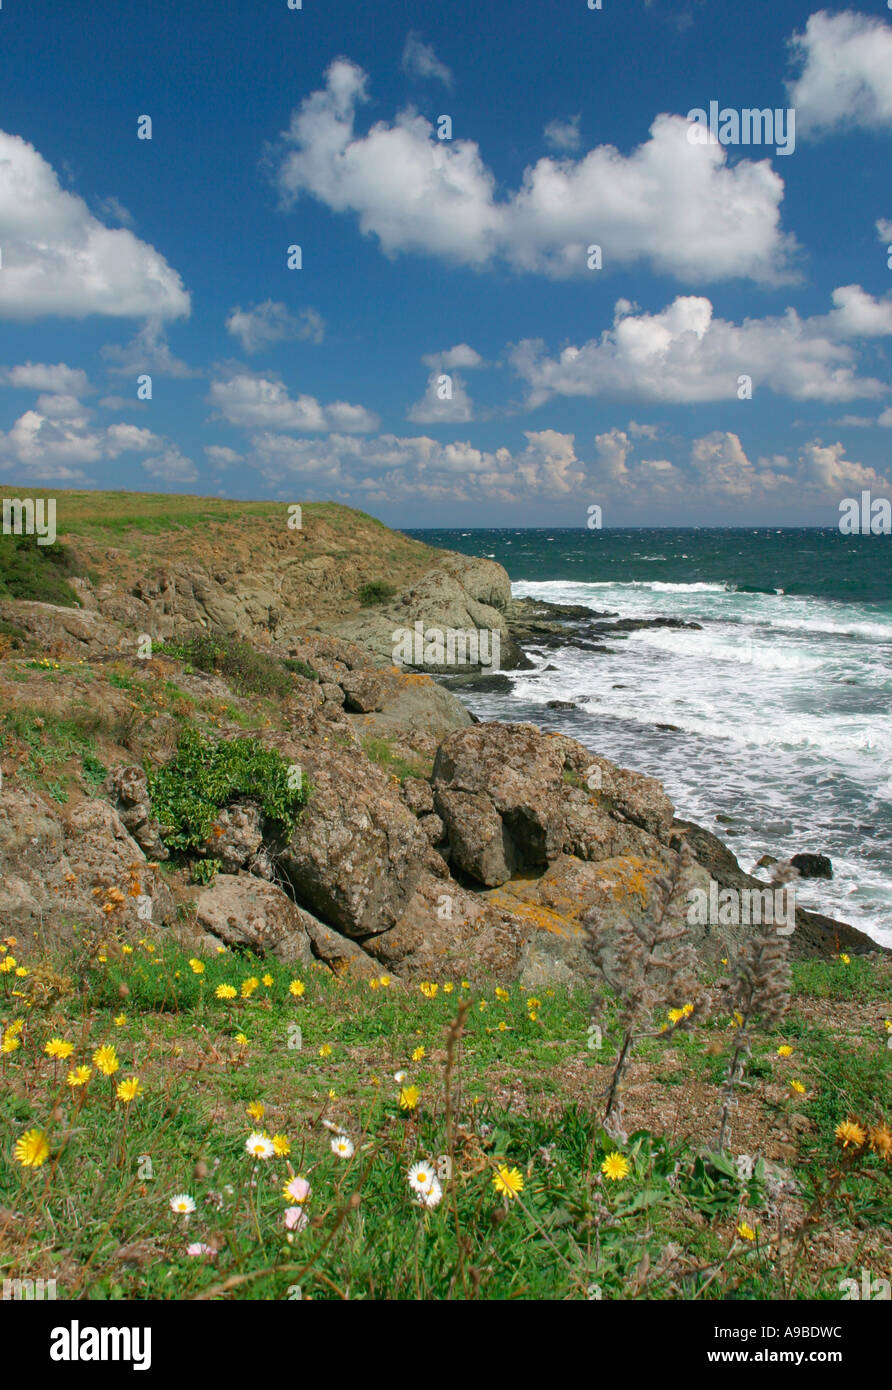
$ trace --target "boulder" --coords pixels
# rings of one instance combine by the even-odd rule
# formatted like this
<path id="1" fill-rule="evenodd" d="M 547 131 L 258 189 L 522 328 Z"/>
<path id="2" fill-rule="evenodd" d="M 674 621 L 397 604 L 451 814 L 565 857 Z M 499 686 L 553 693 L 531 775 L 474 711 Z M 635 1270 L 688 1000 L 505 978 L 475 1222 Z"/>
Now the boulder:
<path id="1" fill-rule="evenodd" d="M 196 925 L 211 936 L 230 946 L 246 947 L 260 956 L 269 955 L 284 963 L 308 965 L 312 958 L 311 944 L 305 919 L 307 915 L 277 886 L 249 876 L 220 873 L 196 898 Z"/>
<path id="2" fill-rule="evenodd" d="M 345 697 L 344 704 L 348 711 L 363 713 L 379 711 L 383 708 L 384 698 L 384 691 L 381 677 L 375 672 L 368 670 L 354 670 L 343 673 L 339 681 Z"/>
<path id="3" fill-rule="evenodd" d="M 798 870 L 801 878 L 816 878 L 833 879 L 832 863 L 829 857 L 822 854 L 804 853 L 798 853 L 791 858 L 791 865 Z"/>
<path id="4" fill-rule="evenodd" d="M 434 794 L 429 782 L 420 778 L 409 777 L 402 780 L 400 794 L 404 803 L 413 814 L 421 816 L 434 811 Z"/>
<path id="5" fill-rule="evenodd" d="M 146 854 L 156 860 L 167 860 L 168 852 L 161 839 L 159 823 L 154 816 L 149 796 L 145 770 L 137 764 L 115 768 L 110 774 L 106 782 L 106 790 L 124 825 Z"/>
<path id="6" fill-rule="evenodd" d="M 258 855 L 263 844 L 262 819 L 260 808 L 252 802 L 234 804 L 219 811 L 201 851 L 202 855 L 219 860 L 223 874 L 234 874 Z M 265 872 L 260 877 L 268 877 Z M 262 857 L 258 862 L 263 865 Z"/>

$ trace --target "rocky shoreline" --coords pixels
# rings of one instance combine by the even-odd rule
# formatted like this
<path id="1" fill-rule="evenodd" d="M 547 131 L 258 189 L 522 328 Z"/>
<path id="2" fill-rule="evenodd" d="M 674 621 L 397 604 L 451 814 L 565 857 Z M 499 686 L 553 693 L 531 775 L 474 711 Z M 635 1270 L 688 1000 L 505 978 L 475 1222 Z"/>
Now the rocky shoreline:
<path id="1" fill-rule="evenodd" d="M 519 980 L 529 987 L 596 979 L 589 934 L 607 944 L 622 922 L 683 922 L 692 890 L 764 890 L 768 884 L 745 873 L 727 846 L 703 828 L 679 819 L 658 781 L 616 766 L 570 738 L 526 724 L 480 724 L 459 698 L 462 685 L 510 679 L 510 670 L 531 668 L 524 644 L 557 649 L 572 631 L 574 643 L 620 640 L 643 621 L 512 597 L 507 573 L 495 562 L 435 551 L 412 558 L 416 570 L 385 602 L 362 608 L 346 573 L 300 555 L 307 536 L 278 545 L 242 579 L 238 561 L 156 557 L 135 576 L 121 553 L 82 543 L 95 575 L 77 580 L 78 608 L 20 600 L 0 600 L 0 620 L 22 636 L 0 659 L 0 700 L 7 711 L 0 810 L 0 921 L 19 937 L 66 940 L 77 926 L 122 939 L 154 928 L 171 932 L 201 955 L 222 943 L 371 978 L 383 970 L 397 979 L 444 974 Z M 169 762 L 185 723 L 227 740 L 249 736 L 307 777 L 312 791 L 295 829 L 286 838 L 249 795 L 221 807 L 198 859 L 213 860 L 204 883 L 167 847 L 145 772 Z M 392 666 L 393 631 L 419 621 L 436 629 L 486 628 L 500 635 L 503 672 L 464 672 L 458 681 Z M 28 729 L 53 728 L 73 712 L 99 738 L 93 760 L 108 773 L 100 788 L 69 772 L 49 788 L 33 775 Z M 275 672 L 276 696 L 249 691 L 223 668 L 200 671 L 159 645 L 207 632 L 235 635 Z M 798 908 L 789 947 L 793 957 L 882 951 L 854 927 Z M 689 929 L 703 963 L 714 966 L 745 939 L 749 926 L 713 924 Z M 148 635 L 159 649 L 148 659 L 138 656 L 138 640 Z M 314 602 L 322 574 L 328 587 Z"/>

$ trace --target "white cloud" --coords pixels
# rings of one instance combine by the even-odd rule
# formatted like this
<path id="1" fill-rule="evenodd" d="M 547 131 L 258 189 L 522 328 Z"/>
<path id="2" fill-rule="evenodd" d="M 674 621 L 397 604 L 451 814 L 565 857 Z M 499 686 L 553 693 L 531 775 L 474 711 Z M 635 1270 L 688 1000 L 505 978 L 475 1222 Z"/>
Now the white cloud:
<path id="1" fill-rule="evenodd" d="M 205 446 L 204 451 L 210 464 L 217 467 L 226 468 L 235 466 L 244 462 L 244 456 L 231 448 L 224 446 Z"/>
<path id="2" fill-rule="evenodd" d="M 0 130 L 0 241 L 4 265 L 0 275 L 0 318 L 27 320 L 46 315 L 81 318 L 95 313 L 115 317 L 154 316 L 165 320 L 190 314 L 190 300 L 179 276 L 156 250 L 125 228 L 108 228 L 92 214 L 83 199 L 62 189 L 52 168 L 29 142 Z"/>
<path id="3" fill-rule="evenodd" d="M 237 305 L 230 313 L 226 320 L 227 331 L 238 338 L 246 352 L 253 353 L 277 341 L 301 339 L 319 343 L 323 340 L 325 327 L 324 321 L 315 309 L 309 308 L 300 311 L 298 315 L 292 315 L 285 304 L 270 299 L 244 311 Z"/>
<path id="4" fill-rule="evenodd" d="M 280 148 L 269 156 L 284 207 L 305 193 L 336 212 L 357 214 L 362 234 L 376 236 L 388 257 L 412 251 L 479 268 L 501 258 L 517 269 L 558 277 L 599 273 L 587 270 L 587 246 L 600 244 L 606 266 L 647 261 L 655 270 L 697 282 L 747 276 L 770 283 L 789 276 L 788 262 L 795 243 L 779 229 L 783 182 L 768 160 L 728 162 L 723 145 L 694 145 L 687 140 L 689 124 L 683 116 L 657 115 L 649 139 L 626 156 L 611 146 L 598 146 L 578 160 L 543 158 L 525 171 L 520 188 L 498 201 L 495 178 L 473 140 L 438 141 L 431 122 L 408 110 L 390 124 L 380 120 L 363 136 L 353 132 L 357 107 L 367 100 L 365 72 L 344 58 L 328 67 L 325 89 L 312 93 L 294 113 Z"/>
<path id="5" fill-rule="evenodd" d="M 892 427 L 892 408 L 886 408 L 877 419 L 877 424 L 884 427 Z"/>
<path id="6" fill-rule="evenodd" d="M 183 484 L 197 481 L 199 474 L 192 460 L 184 456 L 176 445 L 170 445 L 161 454 L 144 460 L 141 466 L 154 477 L 166 482 Z"/>
<path id="7" fill-rule="evenodd" d="M 645 424 L 630 420 L 627 427 L 630 436 L 634 438 L 647 438 L 654 441 L 658 436 L 659 432 L 658 426 L 651 424 Z"/>
<path id="8" fill-rule="evenodd" d="M 462 378 L 456 373 L 448 373 L 435 370 L 430 374 L 425 395 L 408 410 L 407 418 L 417 423 L 469 423 L 474 417 L 473 405 Z M 446 390 L 450 394 L 444 398 Z"/>
<path id="9" fill-rule="evenodd" d="M 163 446 L 164 441 L 150 430 L 129 424 L 116 423 L 108 427 L 105 433 L 106 444 L 105 451 L 110 458 L 124 452 L 141 452 L 145 453 Z"/>
<path id="10" fill-rule="evenodd" d="M 755 495 L 783 495 L 785 500 L 793 501 L 804 492 L 835 495 L 842 488 L 860 484 L 877 484 L 888 487 L 888 482 L 872 468 L 845 458 L 845 449 L 841 443 L 825 446 L 819 441 L 808 442 L 799 449 L 796 461 L 792 462 L 782 455 L 769 459 L 760 458 L 756 465 L 750 461 L 736 433 L 717 430 L 691 443 L 691 462 L 697 474 L 698 486 L 726 497 L 751 497 Z"/>
<path id="11" fill-rule="evenodd" d="M 581 112 L 565 120 L 554 119 L 545 126 L 543 134 L 546 141 L 552 148 L 564 152 L 573 152 L 579 149 L 581 142 L 581 134 L 579 128 Z"/>
<path id="12" fill-rule="evenodd" d="M 714 317 L 710 299 L 682 295 L 657 314 L 631 313 L 625 300 L 618 303 L 613 326 L 581 347 L 567 346 L 556 359 L 548 357 L 540 340 L 526 340 L 515 347 L 510 357 L 517 373 L 529 383 L 529 406 L 539 405 L 553 396 L 611 397 L 681 403 L 736 399 L 739 375 L 750 375 L 753 385 L 793 399 L 839 401 L 882 396 L 889 390 L 882 381 L 857 376 L 854 350 L 843 339 L 855 333 L 892 332 L 891 301 L 875 301 L 855 285 L 834 292 L 835 308 L 826 316 L 803 319 L 791 308 L 782 316 L 745 320 L 739 325 Z"/>
<path id="13" fill-rule="evenodd" d="M 474 369 L 485 365 L 484 361 L 478 352 L 463 342 L 443 352 L 427 354 L 422 357 L 422 362 L 432 368 L 448 371 L 454 368 Z"/>
<path id="14" fill-rule="evenodd" d="M 884 243 L 892 242 L 892 219 L 881 219 L 876 220 L 876 228 L 879 240 Z"/>
<path id="15" fill-rule="evenodd" d="M 203 375 L 200 371 L 191 368 L 183 361 L 174 357 L 170 351 L 163 325 L 158 319 L 148 319 L 126 345 L 108 344 L 101 349 L 101 356 L 111 364 L 108 369 L 111 374 L 137 376 L 145 373 L 182 379 L 186 379 Z"/>
<path id="16" fill-rule="evenodd" d="M 91 423 L 92 411 L 71 394 L 42 393 L 38 396 L 35 408 L 27 411 L 16 420 L 8 432 L 0 432 L 0 467 L 6 470 L 17 468 L 30 477 L 67 479 L 82 476 L 77 466 L 115 458 L 126 452 L 146 452 L 163 444 L 161 439 L 148 430 L 122 423 L 100 428 Z"/>
<path id="17" fill-rule="evenodd" d="M 215 416 L 240 427 L 252 429 L 270 429 L 299 432 L 336 431 L 353 433 L 370 431 L 378 428 L 378 417 L 361 406 L 339 401 L 323 407 L 313 396 L 302 394 L 293 400 L 279 377 L 273 374 L 258 374 L 236 368 L 211 383 L 208 400 L 215 410 Z"/>
<path id="18" fill-rule="evenodd" d="M 432 46 L 424 43 L 418 33 L 410 31 L 405 44 L 402 57 L 402 69 L 409 77 L 418 80 L 436 80 L 442 82 L 448 89 L 453 86 L 453 76 L 450 69 L 438 58 Z"/>
<path id="19" fill-rule="evenodd" d="M 9 368 L 0 368 L 0 385 L 21 388 L 27 388 L 59 394 L 66 394 L 78 397 L 88 393 L 90 389 L 89 379 L 83 370 L 70 367 L 62 363 L 54 365 L 28 362 Z"/>
<path id="20" fill-rule="evenodd" d="M 788 85 L 789 99 L 796 111 L 800 134 L 820 134 L 837 128 L 850 129 L 857 127 L 878 130 L 892 129 L 892 28 L 878 18 L 850 11 L 834 14 L 822 10 L 810 16 L 804 33 L 796 33 L 790 43 L 793 61 L 802 71 Z"/>

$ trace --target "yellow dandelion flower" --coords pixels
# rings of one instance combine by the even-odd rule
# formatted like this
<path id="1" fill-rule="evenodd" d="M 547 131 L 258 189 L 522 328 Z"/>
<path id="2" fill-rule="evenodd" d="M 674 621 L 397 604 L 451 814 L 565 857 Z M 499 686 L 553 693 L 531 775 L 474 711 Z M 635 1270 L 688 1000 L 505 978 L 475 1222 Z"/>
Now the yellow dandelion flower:
<path id="1" fill-rule="evenodd" d="M 526 1003 L 528 1009 L 534 1010 L 541 1007 L 541 1000 L 533 996 L 528 996 Z"/>
<path id="2" fill-rule="evenodd" d="M 480 999 L 478 1008 L 481 1012 L 485 1010 L 488 1006 L 488 1001 L 485 999 Z"/>
<path id="3" fill-rule="evenodd" d="M 425 1057 L 425 1049 L 423 1045 L 415 1049 L 412 1054 L 412 1061 L 419 1062 Z"/>
<path id="4" fill-rule="evenodd" d="M 245 1047 L 249 1045 L 249 1040 L 243 1032 L 240 1032 L 235 1035 L 235 1042 L 240 1047 Z"/>
<path id="5" fill-rule="evenodd" d="M 274 983 L 274 977 L 268 972 L 263 975 L 261 982 L 267 988 L 271 988 Z"/>
<path id="6" fill-rule="evenodd" d="M 332 1046 L 326 1043 L 321 1045 L 318 1051 L 318 1056 L 325 1058 L 332 1054 Z"/>
<path id="7" fill-rule="evenodd" d="M 499 1166 L 493 1177 L 493 1183 L 498 1193 L 512 1200 L 524 1189 L 524 1179 L 519 1169 L 515 1167 L 510 1169 L 506 1166 Z"/>
<path id="8" fill-rule="evenodd" d="M 292 996 L 299 998 L 305 993 L 305 984 L 300 980 L 292 980 L 289 986 L 289 991 Z"/>
<path id="9" fill-rule="evenodd" d="M 215 997 L 219 999 L 228 1000 L 236 997 L 236 990 L 232 985 L 226 984 L 220 984 L 215 991 Z"/>
<path id="10" fill-rule="evenodd" d="M 420 982 L 420 990 L 425 997 L 429 999 L 435 998 L 438 991 L 438 984 L 427 981 Z"/>
<path id="11" fill-rule="evenodd" d="M 197 958 L 190 958 L 188 963 L 194 974 L 199 975 L 205 973 L 205 963 Z"/>
<path id="12" fill-rule="evenodd" d="M 265 1116 L 265 1105 L 259 1101 L 253 1101 L 246 1109 L 249 1116 L 254 1120 L 259 1122 Z"/>
<path id="13" fill-rule="evenodd" d="M 505 1020 L 501 1020 L 498 1025 L 498 1031 L 506 1031 L 508 1026 Z"/>
<path id="14" fill-rule="evenodd" d="M 32 1129 L 25 1132 L 16 1142 L 14 1149 L 14 1156 L 17 1162 L 26 1167 L 39 1167 L 48 1159 L 50 1151 L 45 1134 L 37 1129 Z"/>
<path id="15" fill-rule="evenodd" d="M 501 1002 L 508 1002 L 510 998 L 509 992 L 501 987 L 496 987 L 495 992 L 496 997 Z"/>
<path id="16" fill-rule="evenodd" d="M 336 1091 L 331 1087 L 328 1092 L 328 1098 L 333 1101 L 337 1099 L 337 1095 Z"/>
<path id="17" fill-rule="evenodd" d="M 454 984 L 451 982 L 446 982 L 443 986 L 444 993 L 449 994 L 453 992 L 454 988 Z"/>
<path id="18" fill-rule="evenodd" d="M 806 1088 L 799 1080 L 792 1080 L 790 1084 L 794 1092 L 798 1094 L 805 1094 Z"/>
<path id="19" fill-rule="evenodd" d="M 92 1060 L 97 1069 L 105 1076 L 110 1077 L 119 1069 L 119 1063 L 114 1045 L 103 1045 L 94 1051 Z"/>
<path id="20" fill-rule="evenodd" d="M 736 1226 L 736 1232 L 739 1237 L 747 1241 L 754 1241 L 756 1236 L 756 1231 L 746 1223 L 742 1221 Z"/>
<path id="21" fill-rule="evenodd" d="M 81 1065 L 69 1071 L 66 1079 L 67 1083 L 71 1087 L 76 1087 L 86 1084 L 89 1080 L 93 1070 L 85 1065 Z"/>
<path id="22" fill-rule="evenodd" d="M 123 945 L 122 948 L 122 954 L 129 955 L 133 953 L 133 948 L 129 945 Z"/>
<path id="23" fill-rule="evenodd" d="M 0 1043 L 0 1054 L 9 1054 L 20 1048 L 21 1043 L 18 1037 L 8 1030 L 3 1033 Z"/>
<path id="24" fill-rule="evenodd" d="M 871 1149 L 886 1161 L 892 1159 L 892 1131 L 884 1122 L 870 1128 L 868 1138 Z"/>
<path id="25" fill-rule="evenodd" d="M 15 958 L 8 954 L 0 963 L 0 973 L 6 974 L 11 973 L 15 970 L 16 965 Z"/>
<path id="26" fill-rule="evenodd" d="M 670 1023 L 677 1024 L 685 1015 L 683 1009 L 672 1009 L 668 1011 L 668 1018 Z"/>
<path id="27" fill-rule="evenodd" d="M 125 1026 L 126 1022 L 127 1022 L 126 1015 L 122 1013 L 115 1017 L 114 1020 L 115 1025 L 119 1028 Z"/>
<path id="28" fill-rule="evenodd" d="M 617 1152 L 612 1152 L 606 1156 L 601 1166 L 601 1171 L 609 1181 L 618 1181 L 627 1177 L 630 1171 L 630 1164 L 625 1156 Z"/>
<path id="29" fill-rule="evenodd" d="M 860 1147 L 865 1143 L 867 1136 L 865 1131 L 858 1123 L 851 1121 L 843 1121 L 834 1129 L 835 1136 L 842 1144 L 843 1148 L 847 1148 L 850 1144 L 856 1147 Z"/>
<path id="30" fill-rule="evenodd" d="M 372 990 L 377 990 L 380 986 L 380 982 L 378 978 L 373 978 L 368 981 L 369 988 Z"/>
<path id="31" fill-rule="evenodd" d="M 412 1111 L 417 1107 L 420 1094 L 417 1087 L 411 1085 L 400 1090 L 398 1098 L 400 1108 L 408 1111 Z"/>
<path id="32" fill-rule="evenodd" d="M 379 976 L 379 983 L 382 988 L 388 988 L 391 983 L 391 977 L 387 974 Z"/>
<path id="33" fill-rule="evenodd" d="M 125 1103 L 129 1103 L 138 1098 L 143 1094 L 141 1082 L 138 1077 L 134 1076 L 121 1081 L 118 1085 L 116 1092 L 118 1099 Z"/>
<path id="34" fill-rule="evenodd" d="M 851 959 L 849 955 L 842 952 L 839 957 L 840 960 L 843 965 L 847 966 L 851 963 Z"/>
<path id="35" fill-rule="evenodd" d="M 64 1060 L 71 1056 L 74 1050 L 74 1043 L 56 1037 L 49 1040 L 44 1047 L 44 1051 L 47 1055 L 56 1059 Z"/>
<path id="36" fill-rule="evenodd" d="M 285 1157 L 291 1152 L 291 1145 L 287 1136 L 283 1133 L 277 1133 L 272 1136 L 272 1142 L 276 1155 L 280 1157 Z"/>
<path id="37" fill-rule="evenodd" d="M 461 987 L 464 991 L 470 989 L 470 983 L 466 980 L 461 980 Z"/>
<path id="38" fill-rule="evenodd" d="M 249 977 L 242 982 L 241 987 L 241 997 L 245 999 L 250 998 L 255 991 L 259 988 L 260 981 L 255 977 Z"/>
<path id="39" fill-rule="evenodd" d="M 778 1047 L 777 1052 L 777 1056 L 785 1058 L 790 1057 L 793 1053 L 793 1047 L 789 1045 L 785 1044 Z"/>
<path id="40" fill-rule="evenodd" d="M 529 1011 L 528 1017 L 531 1022 L 534 1022 L 538 1020 L 538 1014 L 534 1011 Z"/>
<path id="41" fill-rule="evenodd" d="M 22 978 L 26 977 L 30 973 L 27 967 L 21 966 L 17 966 L 15 973 L 17 977 Z"/>

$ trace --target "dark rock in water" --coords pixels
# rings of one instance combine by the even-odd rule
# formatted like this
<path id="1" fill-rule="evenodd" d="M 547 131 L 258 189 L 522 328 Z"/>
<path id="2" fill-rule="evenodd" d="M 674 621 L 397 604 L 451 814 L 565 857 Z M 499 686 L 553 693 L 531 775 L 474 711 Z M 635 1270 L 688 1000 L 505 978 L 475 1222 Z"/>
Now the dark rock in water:
<path id="1" fill-rule="evenodd" d="M 666 723 L 656 723 L 655 726 L 658 730 L 674 732 L 682 732 L 679 726 L 675 726 L 674 724 Z"/>
<path id="2" fill-rule="evenodd" d="M 801 878 L 817 878 L 832 879 L 833 875 L 831 859 L 823 854 L 800 853 L 792 856 L 791 862 L 793 866 L 799 870 Z"/>
<path id="3" fill-rule="evenodd" d="M 629 689 L 630 687 L 624 684 L 615 684 L 610 688 L 615 689 Z"/>
<path id="4" fill-rule="evenodd" d="M 675 617 L 660 617 L 651 619 L 638 619 L 628 618 L 609 623 L 601 622 L 592 623 L 594 630 L 605 633 L 612 632 L 620 633 L 659 628 L 697 630 L 703 630 L 702 625 L 694 621 L 683 620 Z"/>
<path id="5" fill-rule="evenodd" d="M 500 672 L 490 673 L 479 673 L 471 672 L 463 675 L 453 676 L 443 679 L 441 683 L 451 690 L 455 691 L 459 690 L 483 693 L 487 692 L 498 693 L 509 693 L 512 688 L 512 681 L 508 676 Z"/>
<path id="6" fill-rule="evenodd" d="M 757 860 L 755 868 L 767 868 L 777 863 L 778 861 L 776 857 L 766 853 Z"/>
<path id="7" fill-rule="evenodd" d="M 574 702 L 561 700 L 547 701 L 546 708 L 558 710 L 571 710 L 579 708 Z"/>
<path id="8" fill-rule="evenodd" d="M 547 664 L 543 669 L 544 672 L 549 672 L 556 671 L 559 669 L 552 664 Z"/>
<path id="9" fill-rule="evenodd" d="M 734 824 L 734 818 L 722 813 L 717 813 L 715 817 L 717 822 L 726 826 Z"/>

